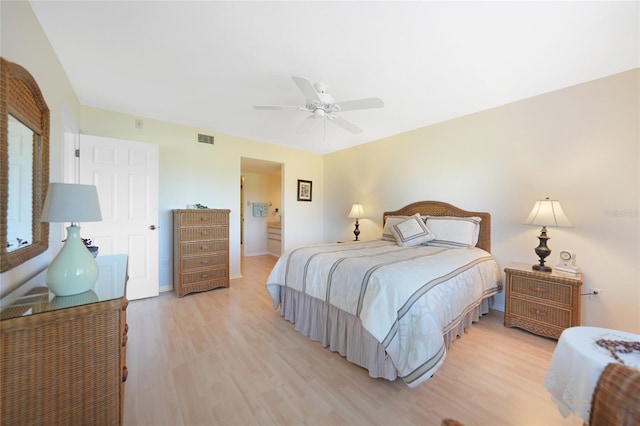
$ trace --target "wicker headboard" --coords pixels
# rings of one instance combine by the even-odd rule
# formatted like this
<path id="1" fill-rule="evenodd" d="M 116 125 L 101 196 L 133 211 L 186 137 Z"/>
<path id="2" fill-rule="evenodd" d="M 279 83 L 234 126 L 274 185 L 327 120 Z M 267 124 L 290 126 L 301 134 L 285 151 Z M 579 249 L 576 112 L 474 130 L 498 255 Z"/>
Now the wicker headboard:
<path id="1" fill-rule="evenodd" d="M 476 212 L 463 210 L 447 203 L 436 201 L 418 201 L 410 204 L 395 211 L 383 212 L 383 225 L 387 216 L 409 216 L 419 212 L 422 215 L 465 217 L 476 216 L 481 218 L 478 242 L 476 246 L 488 252 L 491 252 L 491 217 L 489 213 L 485 212 Z"/>

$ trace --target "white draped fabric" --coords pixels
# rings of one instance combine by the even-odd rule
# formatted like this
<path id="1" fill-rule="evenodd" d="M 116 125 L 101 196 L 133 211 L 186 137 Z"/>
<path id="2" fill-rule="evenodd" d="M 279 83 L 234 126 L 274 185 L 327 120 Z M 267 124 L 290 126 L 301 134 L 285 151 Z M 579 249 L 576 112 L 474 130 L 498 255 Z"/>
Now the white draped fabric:
<path id="1" fill-rule="evenodd" d="M 596 343 L 600 339 L 623 342 L 640 342 L 640 335 L 611 329 L 593 327 L 579 326 L 566 329 L 561 334 L 551 360 L 544 382 L 544 386 L 551 394 L 552 399 L 558 406 L 560 413 L 566 418 L 573 412 L 583 419 L 585 425 L 589 423 L 590 411 L 593 393 L 602 372 L 609 363 L 618 362 L 608 350 Z M 635 351 L 629 353 L 615 353 L 625 365 L 640 369 L 640 354 Z"/>

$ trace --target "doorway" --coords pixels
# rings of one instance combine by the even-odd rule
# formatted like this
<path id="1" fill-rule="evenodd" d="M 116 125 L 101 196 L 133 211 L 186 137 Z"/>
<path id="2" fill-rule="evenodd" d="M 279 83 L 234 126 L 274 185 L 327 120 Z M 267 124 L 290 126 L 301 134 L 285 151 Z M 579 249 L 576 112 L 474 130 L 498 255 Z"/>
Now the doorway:
<path id="1" fill-rule="evenodd" d="M 245 256 L 252 256 L 268 254 L 277 255 L 282 251 L 282 237 L 275 247 L 272 240 L 269 245 L 269 228 L 277 224 L 281 234 L 284 235 L 284 195 L 282 187 L 283 164 L 277 162 L 241 157 L 240 191 L 241 237 L 241 258 Z"/>

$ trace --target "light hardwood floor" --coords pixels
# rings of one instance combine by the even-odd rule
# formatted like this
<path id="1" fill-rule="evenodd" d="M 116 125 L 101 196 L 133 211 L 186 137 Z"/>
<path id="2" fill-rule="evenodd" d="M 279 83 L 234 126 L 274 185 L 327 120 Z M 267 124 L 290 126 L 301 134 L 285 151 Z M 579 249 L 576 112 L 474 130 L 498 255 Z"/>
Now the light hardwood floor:
<path id="1" fill-rule="evenodd" d="M 454 418 L 467 426 L 480 425 L 581 425 L 582 421 L 574 414 L 564 420 L 541 384 L 555 344 L 554 340 L 536 336 L 525 331 L 502 327 L 502 313 L 495 311 L 484 317 L 451 346 L 444 364 L 430 380 L 412 390 L 399 380 L 394 382 L 370 378 L 366 371 L 300 334 L 274 310 L 265 288 L 266 278 L 277 258 L 270 256 L 243 258 L 243 278 L 231 281 L 231 287 L 177 298 L 173 293 L 166 293 L 156 298 L 132 301 L 127 310 L 129 329 L 127 348 L 128 379 L 126 383 L 124 421 L 125 425 L 436 425 L 445 417 Z"/>

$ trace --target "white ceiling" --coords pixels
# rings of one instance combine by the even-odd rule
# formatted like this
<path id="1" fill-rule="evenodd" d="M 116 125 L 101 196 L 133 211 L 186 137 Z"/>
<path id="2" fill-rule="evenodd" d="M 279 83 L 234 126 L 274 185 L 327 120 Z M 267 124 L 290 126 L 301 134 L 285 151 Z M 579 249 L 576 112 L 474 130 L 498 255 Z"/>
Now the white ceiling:
<path id="1" fill-rule="evenodd" d="M 392 1 L 312 2 L 124 1 L 30 1 L 82 104 L 195 127 L 319 153 L 331 152 L 630 69 L 640 66 L 639 2 L 400 2 Z M 253 104 L 304 105 L 304 97 L 291 79 L 292 74 L 328 83 L 328 91 L 337 101 L 379 96 L 386 103 L 383 109 L 343 112 L 341 116 L 365 130 L 356 137 L 331 123 L 319 123 L 304 137 L 295 133 L 306 113 L 298 111 L 256 111 Z"/>

